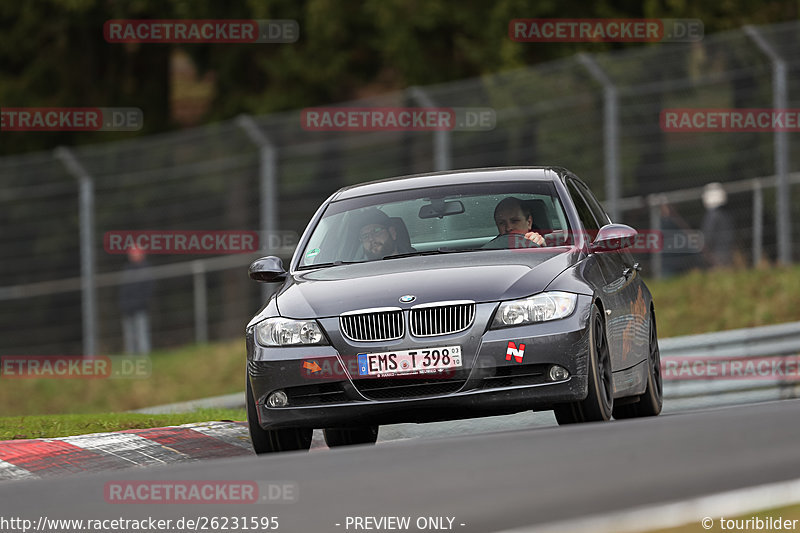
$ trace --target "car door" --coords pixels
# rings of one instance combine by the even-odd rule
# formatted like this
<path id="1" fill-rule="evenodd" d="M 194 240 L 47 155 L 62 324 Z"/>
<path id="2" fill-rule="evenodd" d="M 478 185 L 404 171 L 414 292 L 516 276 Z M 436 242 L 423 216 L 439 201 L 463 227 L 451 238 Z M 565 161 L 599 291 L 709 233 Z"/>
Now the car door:
<path id="1" fill-rule="evenodd" d="M 599 252 L 593 254 L 601 272 L 604 283 L 600 288 L 601 296 L 605 310 L 606 331 L 612 362 L 612 369 L 616 371 L 625 367 L 626 360 L 623 356 L 623 344 L 622 334 L 626 326 L 626 316 L 627 312 L 625 287 L 626 281 L 623 271 L 623 262 L 619 253 Z M 593 239 L 600 227 L 608 223 L 606 218 L 599 218 L 590 207 L 589 203 L 584 194 L 587 189 L 575 179 L 566 179 L 566 185 L 584 228 Z"/>
<path id="2" fill-rule="evenodd" d="M 629 250 L 625 249 L 605 255 L 612 256 L 613 262 L 612 271 L 615 279 L 609 281 L 615 286 L 619 286 L 620 307 L 607 318 L 611 327 L 618 347 L 622 365 L 619 369 L 633 366 L 647 356 L 647 327 L 649 323 L 644 296 L 640 267 Z M 598 220 L 601 227 L 611 222 L 610 218 L 593 194 L 584 183 L 576 180 L 577 186 L 587 201 L 589 208 Z"/>

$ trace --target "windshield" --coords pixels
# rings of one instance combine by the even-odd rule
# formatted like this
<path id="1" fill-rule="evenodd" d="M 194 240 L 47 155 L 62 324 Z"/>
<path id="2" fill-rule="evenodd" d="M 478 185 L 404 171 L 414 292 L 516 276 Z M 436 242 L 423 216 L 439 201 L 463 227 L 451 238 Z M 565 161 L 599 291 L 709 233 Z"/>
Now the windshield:
<path id="1" fill-rule="evenodd" d="M 519 248 L 539 248 L 565 244 L 569 228 L 562 204 L 552 182 L 514 182 L 510 183 L 446 186 L 402 191 L 332 202 L 315 227 L 303 251 L 298 265 L 300 269 L 325 265 L 386 259 L 399 256 Z"/>

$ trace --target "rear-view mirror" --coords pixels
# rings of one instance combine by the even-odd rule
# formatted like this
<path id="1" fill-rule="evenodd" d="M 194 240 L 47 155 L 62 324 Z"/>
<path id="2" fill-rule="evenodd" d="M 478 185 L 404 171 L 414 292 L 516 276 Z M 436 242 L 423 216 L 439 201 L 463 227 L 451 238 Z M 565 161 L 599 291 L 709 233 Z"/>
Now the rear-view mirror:
<path id="1" fill-rule="evenodd" d="M 422 206 L 419 211 L 419 219 L 441 218 L 447 216 L 459 214 L 463 213 L 465 209 L 463 203 L 458 200 L 451 201 L 435 200 L 430 203 Z"/>

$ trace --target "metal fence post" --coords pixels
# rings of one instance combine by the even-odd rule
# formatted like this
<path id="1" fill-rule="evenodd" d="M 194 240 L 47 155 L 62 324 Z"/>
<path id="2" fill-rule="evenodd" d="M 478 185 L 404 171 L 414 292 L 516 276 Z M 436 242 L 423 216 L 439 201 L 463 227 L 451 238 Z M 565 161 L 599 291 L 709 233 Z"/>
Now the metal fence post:
<path id="1" fill-rule="evenodd" d="M 83 356 L 96 355 L 97 347 L 98 330 L 95 282 L 94 225 L 94 194 L 93 179 L 69 149 L 65 147 L 59 147 L 54 150 L 54 156 L 62 162 L 69 173 L 78 180 L 79 186 L 80 261 L 81 267 L 82 331 Z"/>
<path id="2" fill-rule="evenodd" d="M 650 231 L 658 233 L 661 229 L 661 205 L 666 201 L 663 195 L 658 195 L 652 194 L 647 197 L 647 201 L 649 208 Z M 651 251 L 652 260 L 651 265 L 653 272 L 653 276 L 657 279 L 663 278 L 663 251 Z"/>
<path id="3" fill-rule="evenodd" d="M 192 260 L 194 305 L 195 341 L 198 344 L 203 344 L 208 342 L 208 325 L 207 302 L 207 290 L 205 265 L 202 260 Z"/>
<path id="4" fill-rule="evenodd" d="M 591 56 L 580 52 L 578 59 L 587 69 L 593 78 L 603 86 L 604 102 L 604 155 L 605 177 L 605 204 L 613 222 L 621 222 L 620 216 L 619 201 L 621 192 L 619 169 L 619 116 L 618 93 L 617 89 L 611 80 Z"/>
<path id="5" fill-rule="evenodd" d="M 776 203 L 777 215 L 777 227 L 778 261 L 783 264 L 790 264 L 792 260 L 791 217 L 790 189 L 788 181 L 789 165 L 788 137 L 787 132 L 776 129 L 774 133 L 774 157 L 775 173 L 777 177 Z M 771 61 L 773 70 L 772 78 L 773 92 L 773 109 L 783 111 L 788 108 L 787 85 L 787 73 L 786 64 L 777 51 L 758 31 L 754 26 L 747 25 L 743 28 L 745 32 Z"/>
<path id="6" fill-rule="evenodd" d="M 450 131 L 444 130 L 437 130 L 433 132 L 434 169 L 438 171 L 449 170 L 451 167 L 451 146 Z M 436 107 L 436 105 L 427 93 L 419 86 L 409 87 L 408 92 L 411 99 L 417 101 L 422 107 Z"/>
<path id="7" fill-rule="evenodd" d="M 259 149 L 259 171 L 261 239 L 265 240 L 266 248 L 263 243 L 260 248 L 264 250 L 266 256 L 270 254 L 270 248 L 271 236 L 277 229 L 278 214 L 277 199 L 277 152 L 274 145 L 267 136 L 258 126 L 251 116 L 243 114 L 237 117 L 236 122 L 244 131 L 248 137 Z M 268 299 L 272 292 L 268 284 L 262 284 L 262 296 L 264 300 Z"/>
<path id="8" fill-rule="evenodd" d="M 757 267 L 761 263 L 763 242 L 763 191 L 759 180 L 753 180 L 753 202 L 752 255 L 753 265 Z"/>

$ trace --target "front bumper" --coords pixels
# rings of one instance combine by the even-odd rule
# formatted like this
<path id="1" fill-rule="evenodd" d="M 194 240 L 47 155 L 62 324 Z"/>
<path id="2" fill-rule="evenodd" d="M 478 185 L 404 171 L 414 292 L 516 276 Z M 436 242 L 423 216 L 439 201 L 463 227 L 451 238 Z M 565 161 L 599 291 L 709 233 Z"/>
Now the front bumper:
<path id="1" fill-rule="evenodd" d="M 388 345 L 377 346 L 373 343 L 351 344 L 339 335 L 336 327 L 337 319 L 320 319 L 334 346 L 267 348 L 254 343 L 252 327 L 247 332 L 248 374 L 261 425 L 265 429 L 293 427 L 323 427 L 435 421 L 503 414 L 527 410 L 549 410 L 556 404 L 585 399 L 587 392 L 588 323 L 591 297 L 579 295 L 575 311 L 570 317 L 545 323 L 494 330 L 485 330 L 498 304 L 479 304 L 474 325 L 465 332 L 433 338 L 417 339 L 405 338 Z M 354 364 L 355 354 L 451 345 L 462 345 L 464 368 L 448 375 L 400 376 L 378 380 L 361 378 Z M 278 409 L 265 406 L 266 396 L 277 390 L 284 390 L 289 397 L 289 405 Z M 547 373 L 552 365 L 560 365 L 569 371 L 570 377 L 562 381 L 551 381 Z M 513 356 L 507 357 L 508 342 L 525 346 L 521 363 Z"/>

